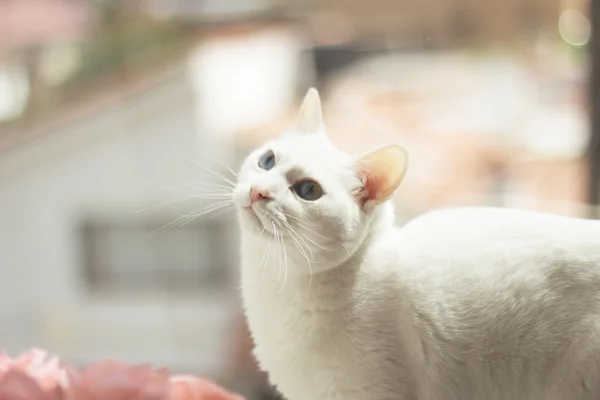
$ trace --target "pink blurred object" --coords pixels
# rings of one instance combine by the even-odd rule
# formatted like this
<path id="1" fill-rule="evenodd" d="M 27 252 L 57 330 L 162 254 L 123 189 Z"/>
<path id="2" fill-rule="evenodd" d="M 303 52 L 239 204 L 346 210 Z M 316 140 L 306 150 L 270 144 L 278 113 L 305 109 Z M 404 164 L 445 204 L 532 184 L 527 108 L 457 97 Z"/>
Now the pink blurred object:
<path id="1" fill-rule="evenodd" d="M 93 363 L 81 371 L 74 371 L 69 374 L 69 387 L 67 400 L 169 400 L 169 373 L 166 369 L 155 370 L 150 366 L 145 365 L 137 366 L 132 366 L 116 361 L 109 360 Z"/>
<path id="2" fill-rule="evenodd" d="M 245 400 L 240 396 L 229 392 L 212 382 L 192 375 L 175 375 L 170 379 L 171 387 L 171 398 L 174 400 Z"/>
<path id="3" fill-rule="evenodd" d="M 10 370 L 2 375 L 0 379 L 0 400 L 62 400 L 62 394 L 59 390 L 53 391 L 44 390 L 38 382 L 32 377 L 26 373 L 16 370 Z"/>
<path id="4" fill-rule="evenodd" d="M 82 2 L 69 2 L 58 0 L 20 0 L 16 1 L 0 1 L 0 46 L 16 47 L 49 42 L 79 39 L 84 36 L 90 19 L 88 9 Z"/>
<path id="5" fill-rule="evenodd" d="M 208 380 L 191 375 L 171 375 L 167 369 L 156 369 L 149 365 L 129 365 L 118 361 L 108 360 L 95 362 L 80 370 L 64 365 L 59 359 L 40 349 L 32 349 L 13 359 L 4 353 L 0 353 L 0 400 L 245 400 L 240 396 L 232 393 Z"/>
<path id="6" fill-rule="evenodd" d="M 0 353 L 0 379 L 12 371 L 21 373 L 30 377 L 44 390 L 51 392 L 55 391 L 63 387 L 66 383 L 66 371 L 63 367 L 58 357 L 52 356 L 44 350 L 38 349 L 32 349 L 13 359 L 4 353 Z"/>

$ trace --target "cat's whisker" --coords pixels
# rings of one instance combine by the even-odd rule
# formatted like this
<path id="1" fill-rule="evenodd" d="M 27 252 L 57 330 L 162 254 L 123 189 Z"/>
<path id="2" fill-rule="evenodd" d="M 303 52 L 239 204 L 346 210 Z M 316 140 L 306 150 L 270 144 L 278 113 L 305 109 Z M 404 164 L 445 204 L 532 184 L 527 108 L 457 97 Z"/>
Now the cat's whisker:
<path id="1" fill-rule="evenodd" d="M 179 221 L 180 223 L 180 218 L 177 218 L 177 219 L 151 232 L 147 234 L 147 236 L 151 236 L 156 234 L 165 230 L 167 230 L 176 226 Z"/>
<path id="2" fill-rule="evenodd" d="M 294 244 L 301 254 L 303 255 L 307 262 L 309 270 L 309 292 L 313 284 L 312 283 L 313 274 L 312 271 L 312 262 L 298 241 L 294 238 L 294 234 L 297 235 L 299 234 L 291 232 L 293 231 L 295 232 L 291 226 L 289 228 L 290 237 L 291 237 L 294 243 Z M 311 253 L 311 259 L 312 257 L 312 252 L 308 246 L 308 249 Z"/>
<path id="3" fill-rule="evenodd" d="M 214 159 L 213 160 L 223 168 L 224 168 L 229 172 L 237 179 L 239 178 L 239 175 L 227 164 L 221 161 Z"/>
<path id="4" fill-rule="evenodd" d="M 299 218 L 288 213 L 284 213 L 286 212 L 282 213 L 288 218 L 290 218 L 298 222 L 299 223 L 303 223 L 301 222 L 304 221 Z"/>
<path id="5" fill-rule="evenodd" d="M 298 227 L 302 229 L 313 235 L 317 236 L 319 238 L 326 240 L 330 240 L 330 238 L 328 238 L 320 234 L 300 223 L 297 223 Z"/>
<path id="6" fill-rule="evenodd" d="M 311 260 L 312 256 L 312 252 L 310 248 L 302 238 L 295 230 L 292 226 L 283 219 L 279 218 L 281 222 L 287 229 L 287 231 L 295 246 L 303 257 L 305 258 L 309 267 L 309 272 L 312 281 L 312 264 Z M 283 248 L 285 261 L 284 265 L 285 269 L 284 282 L 282 288 L 284 287 L 287 280 L 287 276 L 289 267 L 288 263 L 287 252 L 285 247 L 285 243 L 283 243 L 283 238 L 281 235 L 281 241 L 283 244 Z M 308 255 L 298 240 L 298 239 L 302 240 L 305 244 L 309 252 L 311 253 L 311 258 Z"/>
<path id="7" fill-rule="evenodd" d="M 328 238 L 318 233 L 311 229 L 307 226 L 305 224 L 302 220 L 297 217 L 294 216 L 287 213 L 284 213 L 285 216 L 294 220 L 295 225 L 296 224 L 303 229 L 323 239 L 328 239 Z"/>
<path id="8" fill-rule="evenodd" d="M 194 198 L 194 195 L 187 195 L 181 198 L 168 200 L 143 208 L 135 212 L 139 214 L 148 212 L 153 210 L 171 205 L 185 201 L 190 200 Z"/>
<path id="9" fill-rule="evenodd" d="M 279 242 L 278 248 L 279 253 L 278 257 L 279 269 L 279 276 L 283 279 L 285 279 L 284 272 L 285 274 L 284 260 L 284 256 L 283 249 L 284 245 L 283 242 L 283 238 L 280 232 L 278 232 L 278 244 Z"/>
<path id="10" fill-rule="evenodd" d="M 186 216 L 180 216 L 173 221 L 164 225 L 157 229 L 149 233 L 148 236 L 154 235 L 155 234 L 172 228 L 175 227 L 187 218 Z"/>
<path id="11" fill-rule="evenodd" d="M 342 246 L 346 252 L 348 256 L 348 260 L 354 268 L 356 265 L 356 260 L 351 253 L 346 244 L 342 244 Z"/>
<path id="12" fill-rule="evenodd" d="M 298 232 L 299 235 L 310 242 L 317 247 L 325 251 L 331 251 L 331 249 L 323 246 L 318 243 L 314 240 L 307 236 L 309 235 L 306 234 L 302 235 Z"/>
<path id="13" fill-rule="evenodd" d="M 283 263 L 283 248 L 282 237 L 280 233 L 278 231 L 277 235 L 278 245 L 278 260 L 279 272 L 278 276 L 282 278 L 283 279 L 284 268 Z"/>
<path id="14" fill-rule="evenodd" d="M 323 239 L 327 240 L 331 238 L 328 238 L 318 233 L 303 225 L 299 223 L 297 223 L 298 227 L 322 239 Z"/>
<path id="15" fill-rule="evenodd" d="M 312 251 L 306 242 L 303 243 L 307 246 L 308 251 L 311 253 L 310 258 L 297 240 L 297 236 L 301 241 L 302 239 L 296 231 L 286 222 L 282 220 L 282 223 L 287 227 L 288 231 L 289 234 L 290 232 L 290 236 L 298 249 L 304 257 L 309 264 L 311 263 L 310 259 L 312 259 L 313 256 Z"/>
<path id="16" fill-rule="evenodd" d="M 342 244 L 342 246 L 346 252 L 349 257 L 351 257 L 351 253 L 350 252 L 345 244 Z"/>
<path id="17" fill-rule="evenodd" d="M 163 187 L 159 190 L 161 191 L 173 193 L 180 195 L 188 195 L 190 194 L 186 192 L 170 186 L 165 186 L 167 187 Z"/>
<path id="18" fill-rule="evenodd" d="M 161 231 L 175 227 L 182 227 L 193 221 L 193 220 L 214 212 L 216 212 L 224 209 L 232 204 L 232 200 L 221 200 L 221 201 L 214 203 L 199 210 L 186 214 L 180 216 L 175 220 L 165 225 L 150 233 L 150 235 L 155 234 Z"/>
<path id="19" fill-rule="evenodd" d="M 281 289 L 283 291 L 285 287 L 287 281 L 288 271 L 288 260 L 286 247 L 284 242 L 283 241 L 283 237 L 281 237 L 282 241 L 282 245 L 284 257 L 284 278 L 283 283 Z"/>
<path id="20" fill-rule="evenodd" d="M 190 200 L 195 199 L 220 200 L 232 199 L 234 187 L 211 183 L 201 186 L 200 185 L 187 182 L 183 186 L 196 190 L 201 190 L 203 193 L 191 193 L 171 187 L 163 187 L 162 190 L 174 193 L 180 196 L 178 198 L 167 200 L 148 206 L 136 211 L 137 214 L 145 213 L 149 211 Z"/>
<path id="21" fill-rule="evenodd" d="M 214 162 L 220 166 L 221 167 L 225 169 L 233 175 L 236 179 L 238 178 L 238 174 L 227 164 L 222 161 L 221 161 L 216 158 L 209 156 L 211 155 L 206 155 L 204 156 L 210 160 L 210 161 Z"/>
<path id="22" fill-rule="evenodd" d="M 310 250 L 310 246 L 306 242 L 301 234 L 291 227 L 291 225 L 286 221 L 282 219 L 281 220 L 281 221 L 284 225 L 288 227 L 288 229 L 292 229 L 299 239 L 305 244 L 306 248 L 310 251 L 311 255 L 311 258 L 313 258 L 313 254 L 311 248 Z M 284 215 L 286 215 L 285 212 Z"/>
<path id="23" fill-rule="evenodd" d="M 232 193 L 234 188 L 234 187 L 216 183 L 212 182 L 196 183 L 186 182 L 185 184 L 186 186 L 195 190 L 207 191 L 209 189 L 218 189 L 221 191 L 228 193 Z"/>
<path id="24" fill-rule="evenodd" d="M 191 218 L 195 219 L 226 207 L 233 204 L 230 200 L 222 200 L 211 204 L 205 207 L 190 213 L 186 214 L 181 217 L 185 218 Z"/>
<path id="25" fill-rule="evenodd" d="M 196 217 L 201 217 L 211 213 L 215 211 L 218 211 L 222 209 L 225 210 L 229 208 L 234 206 L 233 202 L 234 201 L 230 198 L 226 199 L 222 199 L 211 203 L 208 207 L 214 206 L 217 209 L 211 210 L 213 211 L 209 210 L 207 212 L 203 212 L 199 215 L 196 215 Z"/>
<path id="26" fill-rule="evenodd" d="M 193 198 L 200 199 L 216 200 L 223 199 L 223 200 L 228 199 L 232 199 L 233 195 L 232 194 L 218 193 L 206 193 L 204 194 L 200 194 L 192 195 Z"/>
<path id="27" fill-rule="evenodd" d="M 234 204 L 230 204 L 216 210 L 208 215 L 208 219 L 214 219 L 222 215 L 226 212 L 228 211 L 229 206 L 231 206 Z M 198 216 L 201 217 L 203 216 Z"/>
<path id="28" fill-rule="evenodd" d="M 312 252 L 309 247 L 308 250 L 311 254 L 310 258 L 305 250 L 299 242 L 296 237 L 299 234 L 292 232 L 291 230 L 287 232 L 291 233 L 290 234 L 290 237 L 297 248 L 301 254 L 306 260 L 310 267 L 312 256 Z"/>
<path id="29" fill-rule="evenodd" d="M 265 273 L 268 267 L 268 261 L 270 254 L 271 244 L 274 243 L 270 240 L 269 240 L 267 245 L 263 254 L 263 258 L 261 260 L 260 267 L 261 273 L 261 277 L 259 285 L 259 287 L 261 286 L 264 278 Z"/>
<path id="30" fill-rule="evenodd" d="M 281 254 L 279 238 L 279 234 L 277 229 L 274 223 L 272 221 L 271 223 L 275 240 L 275 244 L 277 249 L 277 255 L 278 275 L 277 280 L 279 280 L 281 275 Z"/>
<path id="31" fill-rule="evenodd" d="M 196 162 L 192 162 L 192 163 L 201 168 L 207 172 L 215 177 L 220 179 L 225 182 L 235 187 L 236 185 L 234 182 L 218 172 L 215 171 L 203 165 Z"/>

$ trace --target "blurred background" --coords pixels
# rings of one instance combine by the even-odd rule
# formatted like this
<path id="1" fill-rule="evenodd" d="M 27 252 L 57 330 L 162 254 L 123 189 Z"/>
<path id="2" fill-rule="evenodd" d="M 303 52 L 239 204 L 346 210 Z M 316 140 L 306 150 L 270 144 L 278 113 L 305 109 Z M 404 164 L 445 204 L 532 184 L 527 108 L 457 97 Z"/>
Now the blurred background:
<path id="1" fill-rule="evenodd" d="M 215 202 L 201 193 L 227 185 L 219 175 L 233 179 L 226 166 L 236 169 L 247 152 L 285 128 L 309 85 L 320 88 L 331 138 L 342 149 L 355 153 L 391 142 L 401 143 L 410 152 L 411 168 L 395 199 L 400 223 L 432 208 L 456 205 L 489 205 L 515 207 L 581 217 L 597 217 L 600 192 L 600 68 L 592 44 L 600 15 L 589 0 L 0 0 L 0 345 L 13 354 L 33 345 L 45 348 L 76 364 L 107 356 L 168 366 L 174 370 L 207 376 L 253 399 L 273 399 L 274 394 L 254 365 L 239 298 L 237 230 L 233 208 L 226 208 L 212 218 L 178 218 Z"/>

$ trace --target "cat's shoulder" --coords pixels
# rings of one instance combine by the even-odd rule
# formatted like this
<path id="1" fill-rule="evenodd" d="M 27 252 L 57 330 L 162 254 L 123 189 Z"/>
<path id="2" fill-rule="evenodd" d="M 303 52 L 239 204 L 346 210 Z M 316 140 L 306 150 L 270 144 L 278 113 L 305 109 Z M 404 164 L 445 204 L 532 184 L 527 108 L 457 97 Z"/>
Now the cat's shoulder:
<path id="1" fill-rule="evenodd" d="M 433 211 L 416 218 L 397 231 L 394 237 L 396 250 L 405 264 L 421 268 L 428 263 L 434 266 L 443 263 L 449 271 L 451 265 L 460 266 L 460 271 L 465 271 L 464 265 L 489 265 L 508 256 L 519 265 L 529 262 L 544 265 L 555 262 L 557 258 L 563 261 L 572 260 L 579 262 L 600 262 L 600 221 L 580 218 L 574 218 L 524 210 L 487 207 L 466 207 Z M 448 260 L 455 260 L 454 265 Z"/>

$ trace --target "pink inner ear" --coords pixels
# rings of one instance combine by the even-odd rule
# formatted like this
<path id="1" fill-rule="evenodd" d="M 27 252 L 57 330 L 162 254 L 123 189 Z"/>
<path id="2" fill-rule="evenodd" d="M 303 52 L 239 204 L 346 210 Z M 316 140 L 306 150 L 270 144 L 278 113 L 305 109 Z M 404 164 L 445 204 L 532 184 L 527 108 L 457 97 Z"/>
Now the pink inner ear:
<path id="1" fill-rule="evenodd" d="M 362 207 L 366 202 L 372 200 L 377 200 L 379 194 L 385 182 L 385 178 L 381 176 L 375 175 L 372 171 L 368 171 L 366 167 L 360 169 L 360 174 L 363 185 L 362 189 L 359 193 L 359 199 Z"/>
<path id="2" fill-rule="evenodd" d="M 359 195 L 363 205 L 369 201 L 373 201 L 379 203 L 390 199 L 394 192 L 401 182 L 406 170 L 407 162 L 407 158 L 405 150 L 398 146 L 386 146 L 367 155 L 362 157 L 355 163 L 355 167 L 358 171 L 358 175 L 361 179 L 362 185 Z"/>

